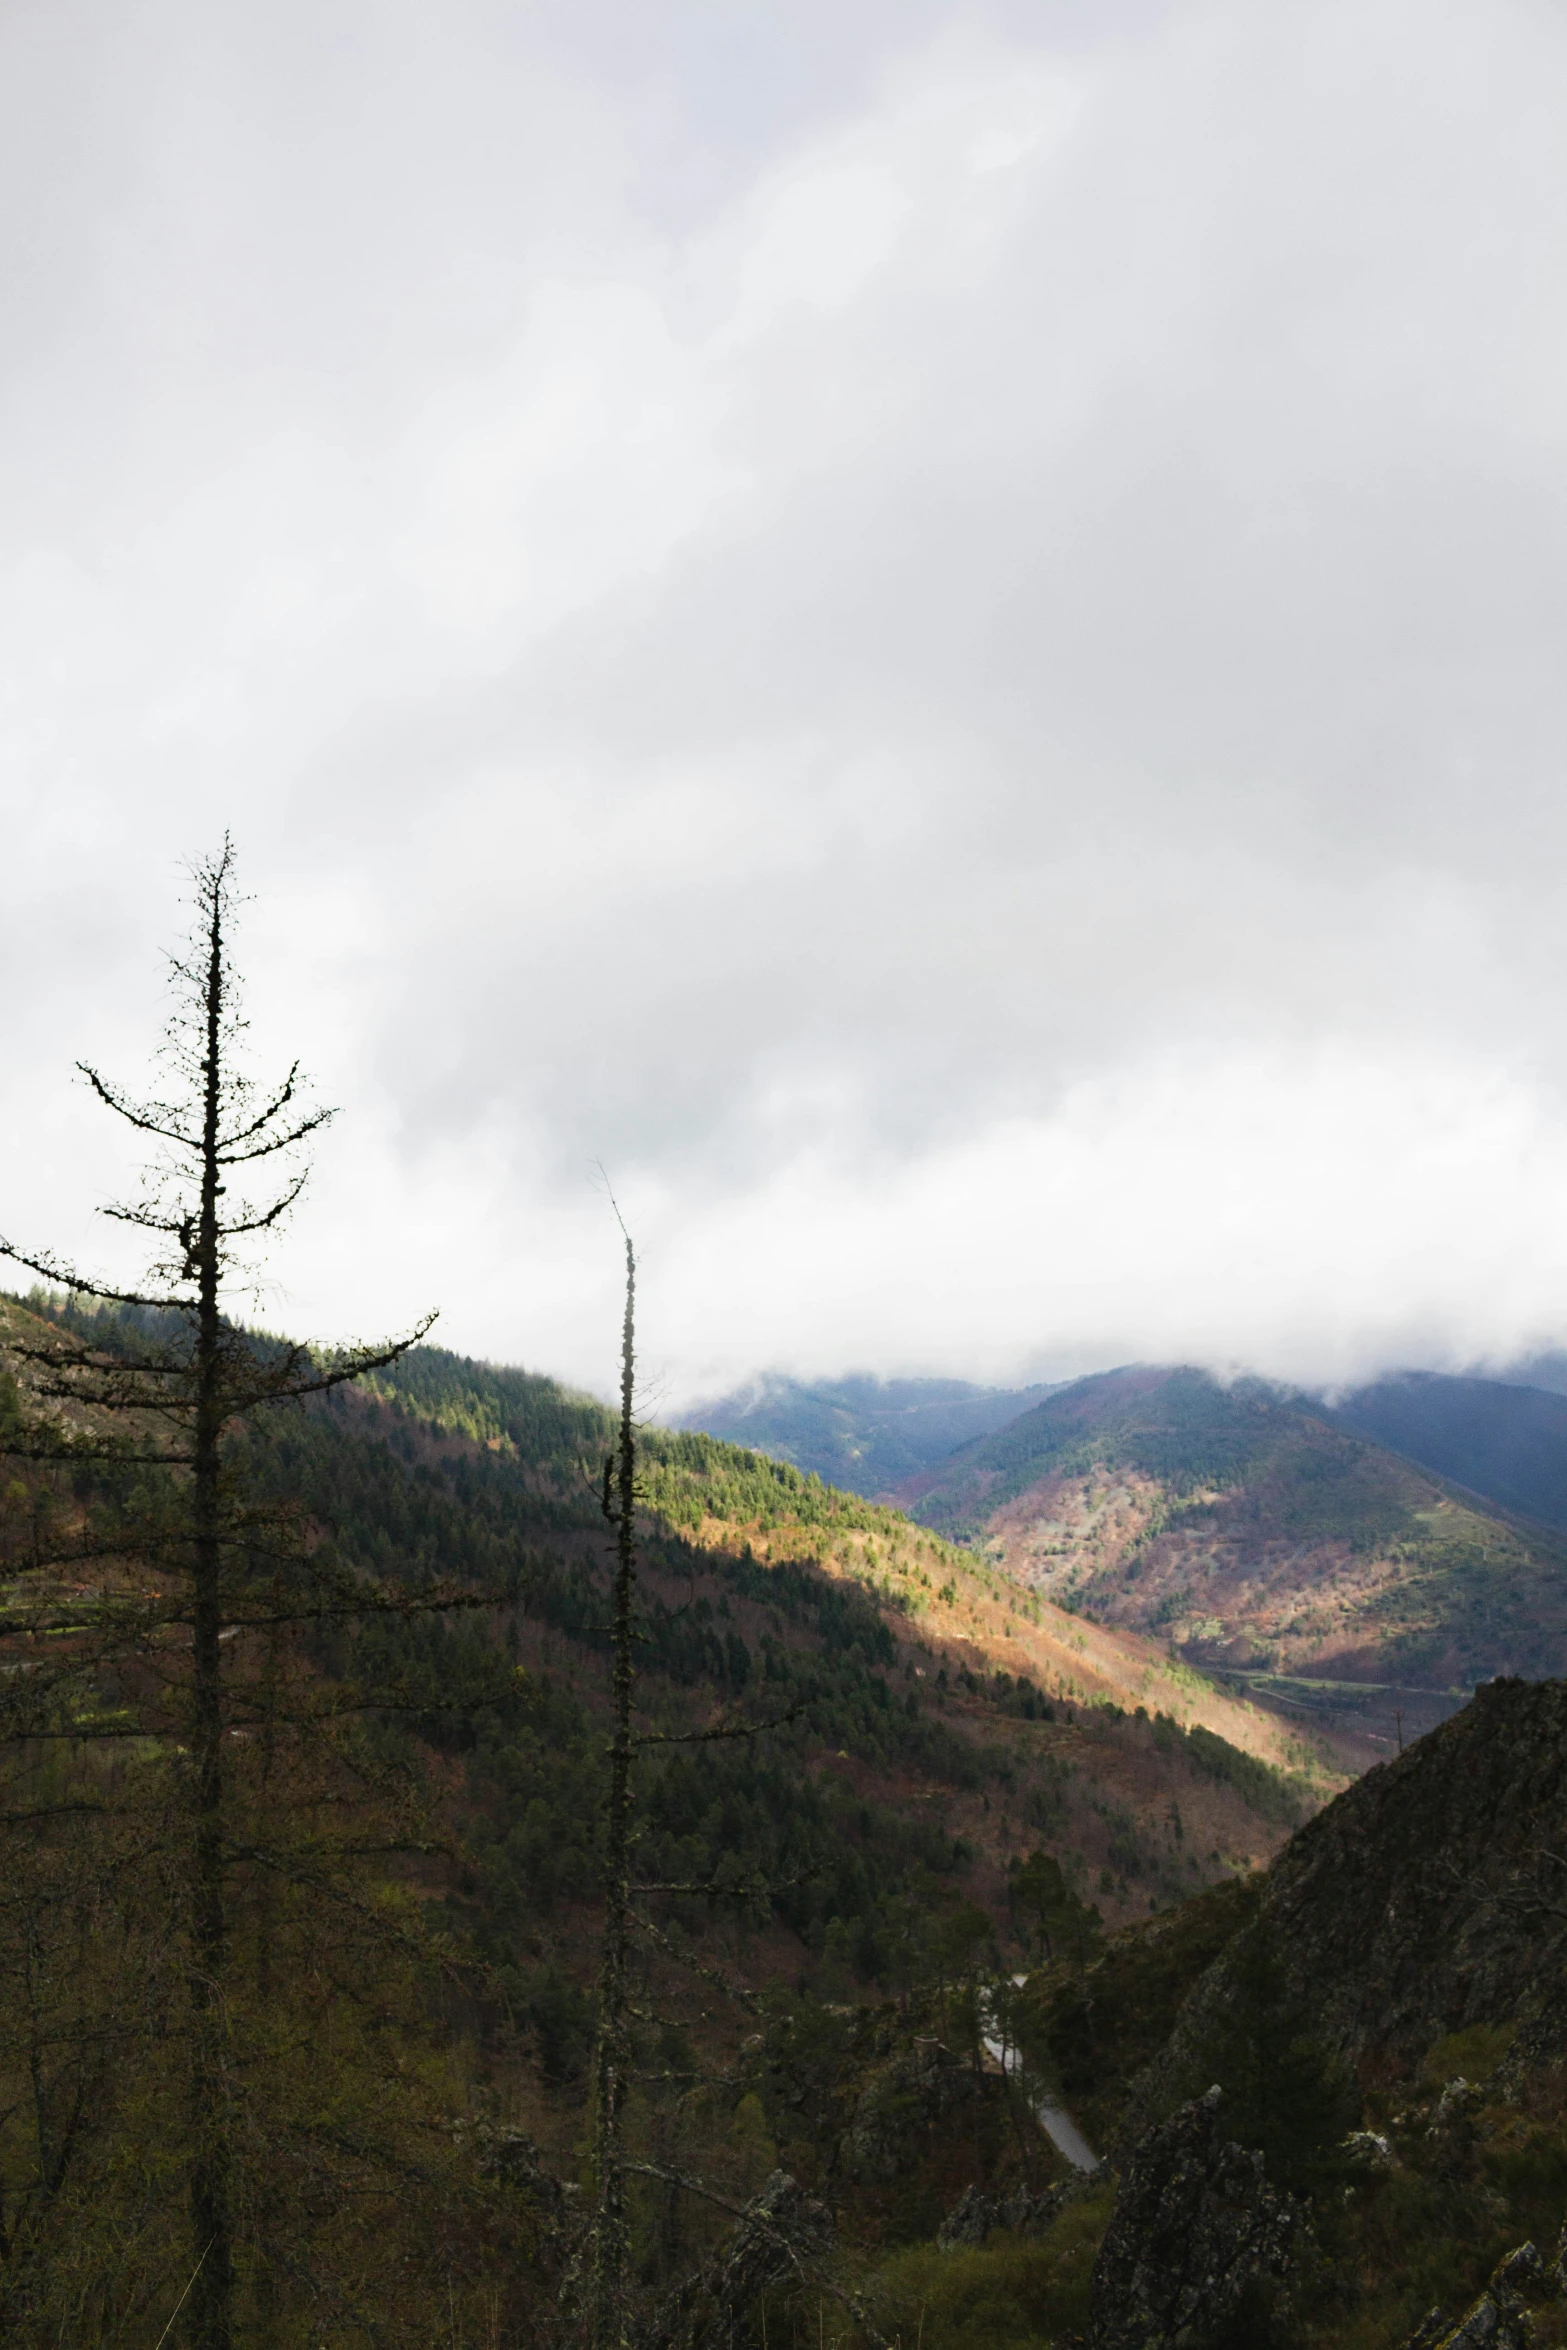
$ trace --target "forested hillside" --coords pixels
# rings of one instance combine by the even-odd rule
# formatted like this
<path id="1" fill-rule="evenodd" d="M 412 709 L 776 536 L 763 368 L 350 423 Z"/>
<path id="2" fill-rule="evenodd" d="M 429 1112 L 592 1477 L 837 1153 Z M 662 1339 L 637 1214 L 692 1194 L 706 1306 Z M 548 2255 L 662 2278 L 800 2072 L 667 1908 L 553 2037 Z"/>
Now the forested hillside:
<path id="1" fill-rule="evenodd" d="M 252 1842 L 237 1850 L 232 1938 L 257 2053 L 297 2034 L 309 2072 L 266 2071 L 271 2118 L 252 2184 L 314 2246 L 303 2308 L 335 2295 L 392 2325 L 366 2229 L 398 2228 L 407 2242 L 401 2325 L 412 2340 L 447 2290 L 461 2339 L 482 2340 L 481 2276 L 503 2339 L 540 2323 L 539 2193 L 509 2190 L 500 2154 L 566 2183 L 580 2176 L 601 1907 L 609 1548 L 599 1498 L 611 1416 L 551 1381 L 421 1348 L 374 1374 L 251 1425 L 233 1458 L 258 1532 L 309 1562 L 311 1587 L 346 1595 L 287 1635 L 240 1626 L 231 1645 L 235 1796 Z M 1080 1625 L 899 1514 L 703 1434 L 647 1430 L 642 1451 L 638 1723 L 656 1739 L 638 1769 L 636 1859 L 651 1939 L 649 2085 L 635 2108 L 639 2142 L 749 2192 L 795 2122 L 739 2055 L 762 2003 L 790 2051 L 780 2082 L 839 2051 L 844 2004 L 942 2003 L 1051 1940 L 1091 1950 L 1104 1928 L 1257 1868 L 1336 1781 L 1317 1751 L 1142 1644 Z M 10 2039 L 0 2169 L 8 2209 L 26 2216 L 7 2255 L 15 2311 L 113 2305 L 124 2341 L 152 2341 L 173 2260 L 168 2199 L 133 2150 L 172 2122 L 157 2059 L 159 1868 L 182 1764 L 146 1695 L 182 1638 L 140 1565 L 175 1471 L 99 1458 L 93 1415 L 38 1399 L 34 1358 L 61 1336 L 112 1369 L 154 1346 L 149 1317 L 37 1299 L 4 1307 L 8 1425 L 85 1444 L 80 1460 L 14 1458 L 0 1509 L 0 1624 L 15 1693 L 49 1689 L 49 1716 L 23 1705 L 10 1746 L 8 1980 L 34 1982 L 43 2040 Z M 647 2239 L 646 2285 L 675 2277 L 716 2223 L 701 2199 L 679 2198 Z M 93 1915 L 95 1950 L 129 1934 L 136 1961 L 108 1972 L 70 1957 L 73 1915 Z M 935 2211 L 958 2175 L 936 2163 L 908 2184 L 909 2212 Z M 37 1944 L 39 1884 L 79 1888 L 49 1934 Z M 310 1722 L 325 1744 L 311 1763 L 290 1724 Z M 870 2195 L 867 2242 L 894 2223 Z M 98 2053 L 120 2046 L 109 2098 Z"/>
<path id="2" fill-rule="evenodd" d="M 1132 1368 L 1080 1381 L 903 1490 L 911 1515 L 1086 1618 L 1160 1638 L 1193 1663 L 1251 1683 L 1306 1715 L 1372 1718 L 1380 1734 L 1428 1725 L 1466 1689 L 1498 1672 L 1555 1673 L 1567 1662 L 1567 1545 L 1549 1531 L 1510 1518 L 1259 1380 L 1222 1384 L 1203 1371 Z M 1386 1691 L 1378 1711 L 1355 1697 L 1375 1684 Z"/>
<path id="3" fill-rule="evenodd" d="M 1399 1453 L 1512 1512 L 1560 1530 L 1567 1530 L 1567 1395 L 1507 1380 L 1405 1372 L 1337 1397 L 1322 1407 L 1322 1416 L 1335 1425 Z"/>
<path id="4" fill-rule="evenodd" d="M 805 2325 L 867 2350 L 914 2330 L 934 2350 L 1106 2343 L 1126 2245 L 1172 2129 L 1190 2180 L 1233 2161 L 1186 2095 L 1195 2069 L 1226 2084 L 1231 2128 L 1318 2217 L 1314 2235 L 1278 2235 L 1271 2188 L 1222 2188 L 1268 2252 L 1239 2303 L 1249 2343 L 1400 2345 L 1422 2292 L 1472 2292 L 1495 2245 L 1552 2200 L 1560 2114 L 1527 2077 L 1498 2079 L 1486 2138 L 1453 2139 L 1433 2107 L 1444 2064 L 1498 2063 L 1530 2001 L 1555 1895 L 1542 1879 L 1503 1936 L 1481 1889 L 1465 1915 L 1452 2000 L 1410 1943 L 1402 2025 L 1336 1946 L 1370 1913 L 1291 1831 L 1332 1789 L 1321 1751 L 1135 1638 L 1049 1606 L 986 1554 L 710 1435 L 646 1430 L 642 1458 L 638 1721 L 647 1736 L 634 1799 L 641 1938 L 629 2128 L 635 2302 L 649 2347 L 802 2339 Z M 591 1397 L 426 1347 L 249 1431 L 236 1466 L 265 1526 L 295 1513 L 319 1588 L 404 1593 L 407 1604 L 329 1611 L 283 1655 L 260 1629 L 230 1650 L 236 1693 L 257 1662 L 282 1680 L 235 1761 L 234 2032 L 255 2070 L 244 2178 L 296 2250 L 236 2285 L 244 2343 L 452 2340 L 458 2350 L 578 2340 L 591 2174 L 585 2125 L 603 1898 L 609 1551 L 600 1498 L 612 1416 Z M 179 2122 L 159 2048 L 160 1840 L 180 1757 L 133 1727 L 134 1667 L 104 1679 L 77 1630 L 132 1602 L 115 1530 L 155 1504 L 160 1470 L 29 1460 L 20 1449 L 0 1507 L 1 1629 L 24 1715 L 9 1747 L 0 1960 L 32 2019 L 7 2035 L 0 2274 L 18 2340 L 99 2339 L 152 2350 L 179 2286 L 177 2208 Z M 1278 1491 L 1301 1491 L 1300 1432 L 1268 1402 L 1142 1389 L 1055 1457 L 1060 1478 L 1161 1477 L 1204 1508 L 1271 1458 Z M 149 1344 L 148 1318 L 33 1301 L 4 1306 L 7 1439 L 91 1420 L 34 1393 L 38 1341 L 73 1332 L 110 1364 Z M 1341 1979 L 1371 2046 L 1392 2032 L 1408 2085 L 1368 2089 L 1333 2038 L 1325 1990 Z M 1333 1831 L 1364 1867 L 1362 1815 L 1393 1852 L 1427 1770 Z M 1120 2173 L 1075 2174 L 1045 2124 L 1063 2095 Z M 1304 1990 L 1253 1921 L 1292 1901 L 1291 1943 L 1323 1942 Z M 69 1708 L 45 1753 L 24 1691 L 51 1673 Z M 336 1761 L 313 1779 L 288 1723 L 324 1719 Z M 1486 1718 L 1478 1776 L 1509 1769 L 1511 1709 Z M 967 1465 L 983 1501 L 1039 1454 Z M 1342 2134 L 1362 2115 L 1385 2134 L 1346 2154 Z M 72 1529 L 91 1573 L 51 1565 Z M 245 1890 L 244 1849 L 283 1875 Z M 1357 1447 L 1361 1500 L 1388 1473 Z M 1344 1495 L 1325 1475 L 1312 1534 Z"/>
<path id="5" fill-rule="evenodd" d="M 652 1703 L 705 1709 L 743 1703 L 766 1718 L 800 1709 L 764 1752 L 709 1753 L 696 1775 L 739 1773 L 762 1809 L 745 1865 L 772 1868 L 800 1825 L 793 1808 L 839 1818 L 843 1849 L 829 1882 L 780 1906 L 808 1942 L 831 1922 L 865 1955 L 874 1947 L 877 1904 L 900 1889 L 913 1852 L 996 1896 L 1002 1867 L 1045 1823 L 1110 1916 L 1264 1855 L 1290 1813 L 1336 1782 L 1317 1755 L 1152 1652 L 1123 1641 L 1097 1649 L 1078 1628 L 978 1561 L 889 1510 L 705 1434 L 647 1429 L 643 1438 L 645 1620 L 641 1664 Z M 604 1408 L 549 1381 L 424 1349 L 284 1435 L 267 1473 L 332 1523 L 345 1553 L 371 1570 L 423 1577 L 455 1572 L 497 1595 L 509 1652 L 570 1690 L 586 1738 L 602 1678 L 605 1542 L 596 1485 L 613 1424 Z M 1176 1794 L 1203 1828 L 1172 1851 L 1168 1813 Z M 556 1856 L 579 1842 L 552 1823 L 546 1842 Z M 723 1847 L 737 1858 L 732 1822 Z"/>

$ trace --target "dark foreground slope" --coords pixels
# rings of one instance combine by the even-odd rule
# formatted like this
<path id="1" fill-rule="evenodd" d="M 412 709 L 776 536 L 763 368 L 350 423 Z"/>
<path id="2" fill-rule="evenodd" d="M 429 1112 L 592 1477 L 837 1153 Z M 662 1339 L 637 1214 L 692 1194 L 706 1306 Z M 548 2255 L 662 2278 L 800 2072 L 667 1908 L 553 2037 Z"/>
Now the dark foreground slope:
<path id="1" fill-rule="evenodd" d="M 1031 1979 L 1026 1998 L 1041 2063 L 1054 2065 L 1080 2115 L 1112 2150 L 1122 2182 L 1092 2340 L 1119 2342 L 1117 2318 L 1159 2299 L 1149 2280 L 1182 2271 L 1182 2243 L 1135 2239 L 1176 2212 L 1257 2256 L 1246 2317 L 1232 2308 L 1224 2341 L 1398 2350 L 1436 2305 L 1422 2348 L 1441 2342 L 1509 2250 L 1532 2238 L 1544 2259 L 1513 2271 L 1533 2330 L 1498 2331 L 1498 2311 L 1481 2312 L 1465 2342 L 1559 2342 L 1567 2305 L 1548 2272 L 1567 2211 L 1567 1858 L 1567 1683 L 1506 1681 L 1482 1687 L 1470 1705 L 1396 1761 L 1368 1774 L 1292 1838 L 1261 1884 L 1211 1891 L 1170 1916 L 1120 1933 L 1085 1971 L 1055 1964 Z M 1136 2338 L 1170 2350 L 1177 2333 L 1150 2322 Z"/>
<path id="2" fill-rule="evenodd" d="M 1004 2089 L 993 2071 L 964 2087 L 950 2066 L 959 2011 L 918 2006 L 863 2015 L 836 2039 L 790 2156 L 861 2244 L 857 2283 L 884 2341 L 980 2350 L 1436 2350 L 1473 2307 L 1474 2321 L 1452 2346 L 1543 2350 L 1567 2336 L 1567 2302 L 1553 2266 L 1567 2205 L 1567 2029 L 1560 1992 L 1567 1928 L 1560 1833 L 1567 1796 L 1567 1685 L 1512 1682 L 1489 1685 L 1461 1715 L 1351 1789 L 1292 1839 L 1264 1880 L 1219 1886 L 1114 1936 L 1101 1951 L 1063 1949 L 1032 1974 L 1006 2018 L 1022 2091 L 1067 2102 L 1111 2163 L 1075 2181 L 1025 2132 L 984 2127 Z M 800 2304 L 781 2285 L 727 2341 L 788 2340 Z M 763 2098 L 791 2097 L 784 2042 Z M 839 2321 L 845 2344 L 875 2338 Z M 944 2192 L 940 2242 L 929 2237 Z M 1486 2280 L 1508 2263 L 1488 2304 Z"/>
<path id="3" fill-rule="evenodd" d="M 1325 2047 L 1365 2081 L 1411 2077 L 1430 2048 L 1452 2035 L 1493 2034 L 1514 2080 L 1542 2076 L 1567 2058 L 1567 1681 L 1483 1685 L 1465 1709 L 1397 1759 L 1367 1774 L 1293 1837 L 1271 1868 L 1259 1918 L 1274 1943 L 1285 1984 Z M 1235 1996 L 1234 1961 L 1222 1958 L 1202 1985 L 1158 2073 L 1167 2076 L 1208 2016 Z"/>

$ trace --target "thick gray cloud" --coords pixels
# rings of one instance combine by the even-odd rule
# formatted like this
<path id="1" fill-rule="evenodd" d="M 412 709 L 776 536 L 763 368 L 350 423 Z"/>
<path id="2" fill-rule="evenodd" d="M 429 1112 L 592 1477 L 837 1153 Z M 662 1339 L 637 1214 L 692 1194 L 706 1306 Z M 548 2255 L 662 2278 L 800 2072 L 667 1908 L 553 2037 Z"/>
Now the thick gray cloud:
<path id="1" fill-rule="evenodd" d="M 0 512 L 7 1126 L 1 1223 L 82 1242 L 114 1161 L 64 1073 L 79 1050 L 133 1065 L 153 1030 L 176 858 L 232 824 L 247 858 L 258 1045 L 307 1052 L 349 1111 L 288 1254 L 277 1310 L 322 1328 L 444 1301 L 452 1341 L 602 1377 L 614 1256 L 590 1161 L 608 1162 L 648 1251 L 650 1340 L 677 1392 L 765 1361 L 1021 1371 L 1172 1351 L 1332 1377 L 1388 1358 L 1459 1359 L 1567 1328 L 1561 971 L 1567 591 L 1567 27 L 1544 6 L 1429 0 L 959 10 L 942 4 L 385 7 L 35 7 L 0 25 Z"/>

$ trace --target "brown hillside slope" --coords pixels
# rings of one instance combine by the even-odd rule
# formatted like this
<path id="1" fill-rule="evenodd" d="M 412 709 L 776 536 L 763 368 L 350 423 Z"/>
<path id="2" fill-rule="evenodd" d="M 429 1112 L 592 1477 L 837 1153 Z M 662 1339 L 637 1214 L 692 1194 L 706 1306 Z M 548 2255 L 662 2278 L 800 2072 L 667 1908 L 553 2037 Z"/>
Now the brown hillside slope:
<path id="1" fill-rule="evenodd" d="M 1202 1371 L 1137 1368 L 1078 1382 L 994 1437 L 964 1448 L 939 1478 L 926 1478 L 902 1497 L 915 1516 L 990 1560 L 1020 1582 L 1104 1626 L 1144 1633 L 1193 1666 L 1281 1681 L 1388 1685 L 1384 1737 L 1391 1731 L 1394 1690 L 1408 1731 L 1426 1727 L 1475 1682 L 1506 1672 L 1547 1673 L 1567 1667 L 1567 1542 L 1552 1532 L 1509 1519 L 1410 1463 L 1339 1429 L 1256 1380 L 1225 1387 Z M 1293 1702 L 1310 1709 L 1314 1693 L 1296 1687 Z"/>
<path id="2" fill-rule="evenodd" d="M 854 1579 L 888 1604 L 887 1619 L 896 1637 L 936 1659 L 979 1672 L 1027 1675 L 1041 1690 L 1066 1702 L 1166 1714 L 1184 1727 L 1200 1725 L 1281 1771 L 1322 1772 L 1338 1784 L 1349 1774 L 1327 1761 L 1315 1742 L 1295 1734 L 1268 1711 L 1219 1686 L 1170 1651 L 1168 1644 L 1127 1625 L 1101 1623 L 1057 1605 L 1003 1562 L 931 1540 L 892 1509 L 879 1509 L 877 1534 L 824 1543 L 816 1526 L 781 1516 L 770 1524 L 705 1515 L 694 1535 L 701 1546 L 721 1554 L 743 1549 L 763 1563 L 806 1561 L 829 1575 Z"/>
<path id="3" fill-rule="evenodd" d="M 1043 1844 L 1071 1865 L 1110 1923 L 1165 1905 L 1216 1876 L 1262 1867 L 1295 1820 L 1340 1782 L 1313 1749 L 1265 1713 L 1222 1693 L 1139 1637 L 1080 1623 L 902 1516 L 704 1436 L 649 1432 L 645 1592 L 663 1630 L 644 1658 L 646 1707 L 700 1720 L 736 1701 L 734 1646 L 744 1653 L 747 1704 L 767 1714 L 768 1649 L 822 1680 L 803 1764 L 859 1835 L 853 1805 L 889 1806 L 973 1855 L 953 1881 L 1003 1914 L 1007 1862 Z M 497 1597 L 492 1626 L 539 1685 L 560 1684 L 591 1715 L 602 1703 L 605 1673 L 592 1630 L 603 1609 L 589 1594 L 606 1552 L 590 1475 L 603 1439 L 601 1406 L 540 1380 L 421 1350 L 406 1370 L 297 1429 L 285 1489 L 379 1574 L 472 1575 L 479 1559 L 512 1597 Z M 0 1555 L 11 1559 L 0 1607 L 35 1601 L 26 1530 L 45 1490 L 58 1532 L 77 1506 L 60 1471 L 25 1470 L 0 1518 Z M 13 1301 L 0 1306 L 0 1358 L 28 1385 L 24 1349 L 47 1335 L 48 1322 Z M 961 1769 L 922 1761 L 918 1721 L 932 1724 L 931 1756 L 949 1732 L 972 1756 Z M 1291 1787 L 1236 1767 L 1246 1756 L 1291 1776 Z M 850 1610 L 816 1605 L 815 1584 L 853 1599 Z M 1184 1730 L 1209 1731 L 1227 1747 L 1190 1745 Z M 525 1808 L 536 1796 L 519 1781 L 509 1799 Z"/>

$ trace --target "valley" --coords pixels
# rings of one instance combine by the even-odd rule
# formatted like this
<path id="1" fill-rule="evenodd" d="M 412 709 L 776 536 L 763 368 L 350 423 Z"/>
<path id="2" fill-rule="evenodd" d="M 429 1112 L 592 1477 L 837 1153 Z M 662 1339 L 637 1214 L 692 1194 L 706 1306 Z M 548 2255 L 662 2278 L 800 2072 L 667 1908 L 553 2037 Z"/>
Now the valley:
<path id="1" fill-rule="evenodd" d="M 864 2350 L 908 2320 L 935 2350 L 1082 2339 L 1132 2205 L 1115 2193 L 1210 2060 L 1282 2175 L 1310 2183 L 1348 2113 L 1383 2114 L 1382 2066 L 1411 2075 L 1400 2111 L 1430 2112 L 1428 2047 L 1471 2027 L 1557 2058 L 1532 2021 L 1552 1888 L 1517 1894 L 1527 1952 L 1454 1977 L 1382 2045 L 1372 1968 L 1351 2030 L 1323 2014 L 1289 2152 L 1251 2111 L 1242 2043 L 1180 2033 L 1273 1904 L 1319 1972 L 1259 1990 L 1258 2032 L 1306 2030 L 1324 1981 L 1350 1967 L 1355 1902 L 1330 1914 L 1331 1865 L 1301 1909 L 1297 1860 L 1324 1821 L 1367 1818 L 1393 1850 L 1402 1796 L 1477 1712 L 1556 1664 L 1562 1572 L 1553 1540 L 1267 1389 L 1140 1369 L 1058 1389 L 905 1481 L 902 1510 L 697 1429 L 644 1429 L 638 1468 L 637 1869 L 646 1882 L 631 2146 L 664 2186 L 638 2204 L 638 2290 L 651 2350 L 688 2345 L 679 2313 L 742 2262 L 749 2298 L 734 2350 L 848 2292 Z M 429 1989 L 379 2027 L 430 2111 L 465 2115 L 440 2184 L 411 2200 L 394 2164 L 367 2203 L 407 2232 L 410 2310 L 433 2309 L 454 2229 L 468 2232 L 490 2301 L 453 2299 L 454 2321 L 514 2340 L 572 2339 L 569 2292 L 602 1928 L 609 1548 L 599 1499 L 612 1415 L 552 1380 L 424 1347 L 244 1436 L 244 1475 L 260 1509 L 294 1514 L 319 1579 L 388 1596 L 352 1627 L 296 1642 L 292 1670 L 311 1707 L 391 1707 L 336 1752 L 418 1829 L 407 1858 L 385 1863 L 384 1894 L 431 1930 Z M 112 1532 L 149 1494 L 92 1465 L 96 1423 L 44 1398 L 36 1366 L 59 1336 L 86 1336 L 105 1362 L 150 1343 L 135 1315 L 84 1316 L 45 1295 L 0 1304 L 0 1419 L 88 1445 L 76 1468 L 19 1464 L 0 1500 L 0 1628 L 11 1702 L 28 1695 L 47 1624 L 80 1733 L 108 1741 L 18 1782 L 29 1867 L 74 1850 L 61 1788 L 143 1806 L 138 1774 L 178 1763 L 161 1740 L 117 1731 L 84 1636 L 138 1599 Z M 1412 2291 L 1367 2237 L 1364 2350 L 1401 2345 Z M 353 2200 L 312 2222 L 333 2289 L 370 2294 Z M 1302 2344 L 1335 2342 L 1331 2276 L 1347 2253 L 1326 2235 L 1295 2320 Z M 1554 2148 L 1551 2095 L 1503 2083 L 1494 2131 Z M 1469 2291 L 1479 2254 L 1538 2192 L 1517 2187 L 1446 2261 L 1444 2293 Z M 65 2009 L 124 1998 L 117 1977 L 46 1980 Z M 770 2197 L 816 2198 L 781 2268 Z M 964 2293 L 1029 2311 L 1009 2332 L 969 2328 Z M 26 2194 L 34 2155 L 0 2125 L 0 2168 Z M 1110 2167 L 1061 2154 L 1063 2107 Z M 229 1655 L 241 1680 L 268 1652 L 242 1629 Z M 1489 1948 L 1485 1896 L 1455 1929 Z M 276 1928 L 236 1910 L 237 1951 Z M 1406 2130 L 1397 2159 L 1423 2181 L 1428 2159 Z"/>
<path id="2" fill-rule="evenodd" d="M 921 1522 L 1049 1604 L 1041 1637 L 1085 1660 L 1096 1639 L 1101 1693 L 1134 1706 L 1173 1664 L 1195 1671 L 1207 1687 L 1292 1723 L 1342 1770 L 1360 1770 L 1450 1714 L 1476 1682 L 1498 1673 L 1558 1671 L 1567 1660 L 1567 1536 L 1425 1466 L 1413 1450 L 1442 1456 L 1510 1491 L 1548 1492 L 1552 1461 L 1567 1458 L 1567 1408 L 1559 1397 L 1495 1382 L 1422 1377 L 1363 1391 L 1335 1406 L 1249 1380 L 1225 1384 L 1200 1371 L 1137 1365 L 1062 1386 L 905 1478 L 891 1498 Z M 1406 1449 L 1390 1449 L 1367 1432 L 1379 1413 Z M 800 1434 L 778 1391 L 773 1414 L 787 1437 Z"/>
<path id="3" fill-rule="evenodd" d="M 1131 1369 L 1080 1382 L 904 1490 L 917 1519 L 972 1544 L 1023 1582 L 1103 1621 L 1161 1635 L 1190 1662 L 1325 1681 L 1396 1683 L 1414 1690 L 1465 1689 L 1497 1673 L 1553 1671 L 1567 1660 L 1567 1545 L 1543 1528 L 1528 1528 L 1255 1381 L 1224 1386 L 1203 1372 Z"/>

